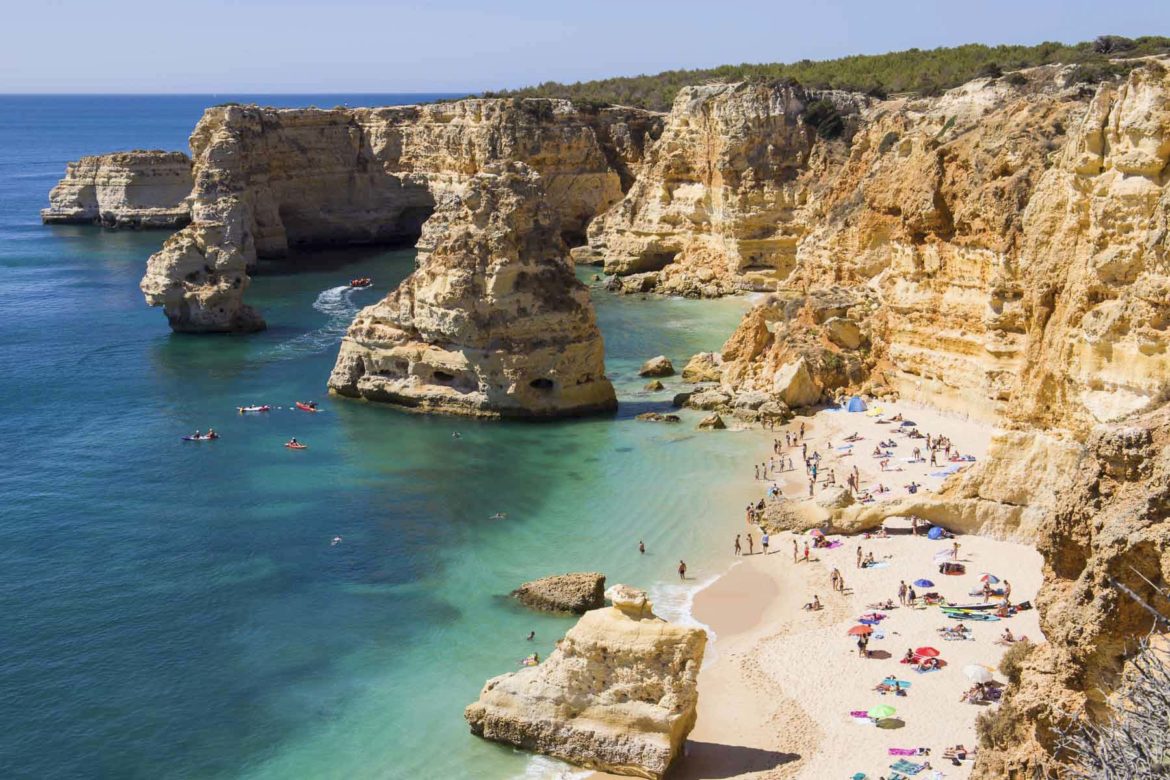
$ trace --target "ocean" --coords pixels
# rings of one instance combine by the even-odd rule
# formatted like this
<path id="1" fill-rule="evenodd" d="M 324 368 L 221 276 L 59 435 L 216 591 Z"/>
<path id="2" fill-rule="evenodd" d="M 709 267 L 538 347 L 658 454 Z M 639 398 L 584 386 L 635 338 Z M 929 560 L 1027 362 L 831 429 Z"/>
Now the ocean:
<path id="1" fill-rule="evenodd" d="M 248 292 L 271 326 L 255 336 L 172 335 L 160 310 L 147 308 L 137 286 L 147 260 L 167 232 L 116 232 L 89 226 L 41 226 L 38 213 L 67 162 L 85 154 L 137 148 L 187 149 L 187 137 L 205 106 L 229 100 L 287 106 L 413 103 L 430 95 L 178 96 L 0 96 L 0 499 L 0 774 L 7 778 L 502 778 L 558 775 L 566 766 L 471 737 L 461 714 L 490 676 L 510 671 L 533 649 L 546 656 L 573 620 L 522 610 L 506 594 L 525 579 L 587 569 L 651 590 L 662 614 L 684 621 L 694 588 L 728 567 L 754 460 L 768 449 L 759 433 L 696 433 L 694 413 L 676 426 L 636 422 L 635 413 L 668 407 L 671 393 L 646 394 L 636 373 L 641 361 L 663 352 L 680 365 L 694 352 L 719 348 L 749 304 L 744 300 L 692 301 L 593 294 L 621 409 L 613 416 L 540 425 L 417 416 L 326 395 L 325 384 L 346 326 L 358 308 L 373 303 L 413 269 L 414 250 L 325 251 L 297 258 L 295 265 L 266 264 Z M 212 426 L 223 435 L 217 442 L 185 443 L 181 436 Z M 235 407 L 252 403 L 277 406 L 269 414 L 239 416 Z M 289 410 L 294 400 L 318 400 L 323 412 L 315 415 Z M 373 289 L 350 290 L 346 279 L 373 276 Z M 685 558 L 695 579 L 678 583 L 677 560 Z M 281 446 L 292 435 L 310 444 L 302 453 Z"/>

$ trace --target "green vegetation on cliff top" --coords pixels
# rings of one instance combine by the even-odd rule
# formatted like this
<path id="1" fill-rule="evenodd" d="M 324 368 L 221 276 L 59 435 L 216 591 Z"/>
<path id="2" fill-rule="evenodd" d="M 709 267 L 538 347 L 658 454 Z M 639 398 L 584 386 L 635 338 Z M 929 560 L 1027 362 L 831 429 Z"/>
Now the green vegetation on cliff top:
<path id="1" fill-rule="evenodd" d="M 667 71 L 658 74 L 615 78 L 570 84 L 550 82 L 519 89 L 485 94 L 485 96 L 553 97 L 569 98 L 579 103 L 635 106 L 666 111 L 681 87 L 705 83 L 763 79 L 793 79 L 808 88 L 849 90 L 883 96 L 889 93 L 912 92 L 935 94 L 981 76 L 999 76 L 1002 72 L 1048 64 L 1076 64 L 1071 81 L 1095 82 L 1127 72 L 1132 65 L 1111 60 L 1170 53 L 1170 37 L 1148 36 L 1131 39 L 1118 36 L 1102 36 L 1093 41 L 1074 44 L 1047 42 L 1032 46 L 1016 45 L 990 46 L 975 44 L 929 50 L 913 49 L 879 55 L 855 55 L 832 60 L 785 63 L 728 65 L 705 69 Z"/>

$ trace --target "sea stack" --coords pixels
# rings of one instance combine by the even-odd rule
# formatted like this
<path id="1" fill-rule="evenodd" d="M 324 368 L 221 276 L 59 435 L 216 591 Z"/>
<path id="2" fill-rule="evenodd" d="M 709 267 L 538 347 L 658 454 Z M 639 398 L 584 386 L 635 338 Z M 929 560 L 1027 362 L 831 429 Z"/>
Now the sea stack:
<path id="1" fill-rule="evenodd" d="M 193 188 L 192 161 L 185 153 L 154 150 L 121 152 L 83 157 L 77 161 L 68 163 L 65 176 L 49 193 L 50 206 L 40 212 L 44 224 L 59 223 L 99 224 L 111 228 L 180 228 L 191 221 L 189 198 Z"/>
<path id="2" fill-rule="evenodd" d="M 382 301 L 359 312 L 343 341 L 328 387 L 336 394 L 383 402 L 418 411 L 486 417 L 537 418 L 578 415 L 615 409 L 615 391 L 604 373 L 604 347 L 586 286 L 577 280 L 561 238 L 559 221 L 547 201 L 540 177 L 523 163 L 500 163 L 469 179 L 465 187 L 440 199 L 418 242 L 417 270 Z"/>
<path id="3" fill-rule="evenodd" d="M 624 585 L 615 585 L 605 593 L 614 606 L 587 612 L 567 633 L 544 663 L 489 680 L 476 701 L 464 713 L 474 734 L 600 771 L 654 779 L 661 778 L 678 755 L 696 720 L 697 680 L 707 639 L 704 630 L 671 624 L 655 616 L 644 592 Z"/>

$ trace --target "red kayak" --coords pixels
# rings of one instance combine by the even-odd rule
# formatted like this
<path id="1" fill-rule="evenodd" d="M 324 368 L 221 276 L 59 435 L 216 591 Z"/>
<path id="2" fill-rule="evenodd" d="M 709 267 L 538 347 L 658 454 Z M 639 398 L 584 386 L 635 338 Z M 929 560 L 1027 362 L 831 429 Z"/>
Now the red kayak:
<path id="1" fill-rule="evenodd" d="M 307 445 L 300 443 L 295 443 L 289 442 L 284 445 L 286 448 L 300 450 L 308 449 Z"/>
<path id="2" fill-rule="evenodd" d="M 315 402 L 306 403 L 297 401 L 299 402 L 295 402 L 295 407 L 300 410 L 308 412 L 320 412 Z"/>

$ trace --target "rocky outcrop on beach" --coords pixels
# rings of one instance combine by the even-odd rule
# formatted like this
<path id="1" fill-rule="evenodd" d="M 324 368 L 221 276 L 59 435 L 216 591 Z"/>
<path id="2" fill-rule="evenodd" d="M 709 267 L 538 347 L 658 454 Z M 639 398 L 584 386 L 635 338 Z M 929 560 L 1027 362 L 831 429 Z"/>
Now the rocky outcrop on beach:
<path id="1" fill-rule="evenodd" d="M 550 208 L 558 219 L 562 238 L 572 244 L 582 240 L 587 222 L 622 197 L 642 164 L 646 146 L 661 128 L 660 116 L 635 109 L 578 109 L 568 101 L 540 99 L 467 99 L 419 106 L 346 109 L 275 109 L 229 104 L 208 109 L 191 136 L 195 181 L 191 204 L 193 223 L 151 258 L 141 287 L 149 304 L 164 307 L 172 328 L 178 331 L 229 331 L 262 327 L 264 322 L 244 301 L 251 271 L 259 258 L 281 258 L 294 267 L 298 250 L 331 245 L 414 243 L 437 203 L 496 162 L 525 162 L 541 176 Z"/>
<path id="2" fill-rule="evenodd" d="M 589 610 L 603 608 L 605 600 L 605 575 L 594 572 L 550 576 L 522 584 L 511 595 L 525 605 L 538 610 L 582 614 Z"/>
<path id="3" fill-rule="evenodd" d="M 1042 768 L 1060 777 L 1060 765 L 1054 762 L 1061 731 L 1080 715 L 1099 719 L 1109 713 L 1108 693 L 1116 689 L 1142 638 L 1166 626 L 1157 624 L 1155 615 L 1167 616 L 1166 586 L 1170 579 L 1170 406 L 1120 423 L 1096 425 L 1087 436 L 1081 460 L 1061 480 L 1058 502 L 1037 531 L 1037 545 L 1044 558 L 1044 585 L 1037 599 L 1046 640 L 1026 657 L 1020 682 L 1010 687 L 999 712 L 990 717 L 997 726 L 986 729 L 976 778 L 1033 778 Z"/>
<path id="4" fill-rule="evenodd" d="M 614 606 L 587 612 L 541 664 L 488 680 L 477 701 L 464 711 L 473 734 L 528 750 L 553 756 L 580 766 L 617 774 L 660 779 L 679 754 L 696 718 L 698 676 L 706 643 L 704 630 L 670 624 L 655 616 L 644 592 L 618 584 L 605 593 Z"/>
<path id="5" fill-rule="evenodd" d="M 392 404 L 411 410 L 488 417 L 554 417 L 606 411 L 616 407 L 615 391 L 604 373 L 604 349 L 587 288 L 577 280 L 561 238 L 558 215 L 549 204 L 540 176 L 520 162 L 491 167 L 466 181 L 461 190 L 442 196 L 420 237 L 416 271 L 382 301 L 359 312 L 344 338 L 328 387 L 336 394 Z"/>
<path id="6" fill-rule="evenodd" d="M 153 150 L 122 152 L 84 157 L 67 165 L 65 175 L 49 194 L 50 206 L 40 212 L 44 223 L 69 223 L 96 224 L 110 228 L 177 228 L 186 225 L 191 219 L 188 200 L 194 185 L 191 160 L 185 153 Z"/>
<path id="7" fill-rule="evenodd" d="M 671 361 L 665 355 L 659 355 L 646 361 L 641 367 L 638 374 L 643 377 L 665 377 L 674 375 L 675 370 Z"/>

